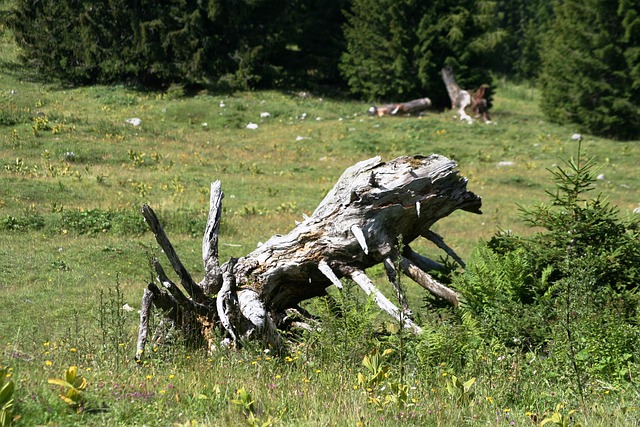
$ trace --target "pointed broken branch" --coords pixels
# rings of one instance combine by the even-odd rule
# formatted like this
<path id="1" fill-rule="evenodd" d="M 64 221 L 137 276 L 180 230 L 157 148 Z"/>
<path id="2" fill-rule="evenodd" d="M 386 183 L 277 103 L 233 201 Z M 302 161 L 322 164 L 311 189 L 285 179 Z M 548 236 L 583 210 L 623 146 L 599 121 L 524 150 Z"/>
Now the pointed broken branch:
<path id="1" fill-rule="evenodd" d="M 368 276 L 361 270 L 356 269 L 349 272 L 348 275 L 368 296 L 371 296 L 378 306 L 406 328 L 411 330 L 413 333 L 418 334 L 423 330 L 409 318 L 400 312 L 398 308 L 380 292 Z"/>
<path id="2" fill-rule="evenodd" d="M 211 184 L 210 206 L 208 219 L 204 234 L 202 252 L 205 271 L 205 276 L 199 286 L 203 289 L 204 293 L 208 295 L 218 293 L 222 284 L 222 274 L 219 263 L 218 254 L 218 240 L 222 211 L 222 201 L 224 194 L 221 190 L 221 185 L 220 181 L 216 181 Z"/>
<path id="3" fill-rule="evenodd" d="M 457 262 L 462 268 L 466 268 L 464 261 L 456 254 L 454 250 L 445 243 L 443 238 L 436 233 L 430 230 L 423 233 L 423 238 L 424 237 L 431 241 L 443 250 Z"/>
<path id="4" fill-rule="evenodd" d="M 205 299 L 202 289 L 196 285 L 187 269 L 183 265 L 168 238 L 155 213 L 150 206 L 145 204 L 142 208 L 142 213 L 149 227 L 154 234 L 157 242 L 162 249 L 169 260 L 174 270 L 180 279 L 181 283 L 189 295 L 197 302 L 201 302 Z"/>
<path id="5" fill-rule="evenodd" d="M 434 295 L 445 300 L 455 307 L 458 307 L 459 303 L 459 296 L 456 292 L 441 284 L 430 276 L 430 275 L 422 270 L 415 264 L 407 258 L 403 257 L 400 264 L 400 265 L 404 273 L 414 281 Z"/>
<path id="6" fill-rule="evenodd" d="M 135 360 L 139 362 L 144 352 L 144 350 L 148 337 L 149 318 L 151 313 L 151 308 L 153 301 L 153 292 L 146 288 L 143 294 L 140 312 L 140 321 L 137 341 L 136 346 L 136 351 Z"/>

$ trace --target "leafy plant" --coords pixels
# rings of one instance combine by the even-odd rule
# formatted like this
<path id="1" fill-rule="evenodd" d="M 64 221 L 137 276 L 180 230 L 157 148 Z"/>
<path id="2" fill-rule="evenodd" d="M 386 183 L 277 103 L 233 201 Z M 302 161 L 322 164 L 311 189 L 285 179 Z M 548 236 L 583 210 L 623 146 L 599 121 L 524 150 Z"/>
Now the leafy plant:
<path id="1" fill-rule="evenodd" d="M 446 389 L 449 395 L 460 405 L 469 405 L 473 400 L 475 393 L 471 390 L 476 381 L 475 377 L 465 381 L 454 375 L 449 375 L 446 381 Z"/>
<path id="2" fill-rule="evenodd" d="M 542 420 L 539 427 L 542 427 L 550 423 L 560 427 L 580 427 L 583 425 L 580 423 L 574 423 L 571 416 L 577 412 L 577 410 L 571 410 L 565 414 L 562 411 L 564 407 L 564 404 L 561 403 L 557 404 L 554 412 L 548 417 Z"/>
<path id="3" fill-rule="evenodd" d="M 378 387 L 386 379 L 390 366 L 383 359 L 394 351 L 390 349 L 385 349 L 381 355 L 377 349 L 374 349 L 362 359 L 362 366 L 364 366 L 367 372 L 364 374 L 358 372 L 358 382 L 360 386 L 366 389 Z"/>
<path id="4" fill-rule="evenodd" d="M 72 366 L 67 368 L 63 378 L 50 378 L 48 381 L 49 384 L 57 385 L 63 387 L 65 393 L 58 395 L 68 406 L 79 413 L 84 411 L 86 400 L 84 394 L 87 384 L 86 379 L 77 373 L 78 366 Z"/>
<path id="5" fill-rule="evenodd" d="M 9 427 L 13 422 L 13 413 L 14 399 L 13 395 L 15 388 L 14 382 L 7 378 L 8 371 L 7 368 L 0 368 L 0 427 Z"/>

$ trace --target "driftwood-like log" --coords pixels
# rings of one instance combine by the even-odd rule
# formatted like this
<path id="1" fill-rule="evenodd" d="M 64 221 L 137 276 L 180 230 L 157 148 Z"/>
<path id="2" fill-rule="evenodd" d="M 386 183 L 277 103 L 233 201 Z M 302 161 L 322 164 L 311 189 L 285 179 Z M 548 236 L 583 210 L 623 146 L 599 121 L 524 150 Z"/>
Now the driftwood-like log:
<path id="1" fill-rule="evenodd" d="M 286 235 L 275 235 L 252 252 L 238 259 L 232 259 L 220 265 L 218 258 L 218 238 L 223 195 L 219 181 L 212 184 L 209 219 L 203 241 L 204 280 L 196 284 L 181 262 L 151 208 L 145 205 L 142 211 L 160 246 L 168 258 L 188 296 L 184 295 L 166 276 L 157 262 L 152 264 L 163 290 L 151 282 L 145 290 L 136 357 L 142 356 L 146 340 L 149 303 L 159 308 L 174 325 L 197 335 L 211 348 L 218 346 L 213 329 L 219 329 L 225 337 L 222 345 L 241 345 L 244 339 L 257 339 L 274 348 L 280 348 L 285 344 L 280 331 L 294 325 L 310 329 L 309 322 L 299 318 L 305 311 L 298 306 L 303 301 L 326 294 L 331 285 L 341 288 L 343 279 L 354 281 L 386 312 L 415 333 L 421 330 L 411 318 L 411 312 L 398 286 L 396 290 L 401 309 L 383 295 L 366 273 L 366 269 L 383 262 L 390 281 L 395 285 L 398 274 L 403 273 L 433 294 L 454 306 L 458 306 L 459 296 L 455 291 L 439 283 L 428 274 L 428 270 L 441 270 L 443 266 L 413 251 L 409 244 L 420 237 L 427 238 L 463 264 L 459 257 L 430 229 L 434 223 L 457 210 L 480 213 L 481 198 L 466 189 L 467 180 L 458 174 L 455 162 L 438 155 L 399 158 L 385 163 L 378 157 L 361 162 L 347 169 L 313 213 Z"/>
<path id="2" fill-rule="evenodd" d="M 374 115 L 379 117 L 387 115 L 397 116 L 408 115 L 414 115 L 422 112 L 431 107 L 432 103 L 430 99 L 426 97 L 406 102 L 387 104 L 376 106 L 371 106 L 368 111 L 368 115 Z"/>

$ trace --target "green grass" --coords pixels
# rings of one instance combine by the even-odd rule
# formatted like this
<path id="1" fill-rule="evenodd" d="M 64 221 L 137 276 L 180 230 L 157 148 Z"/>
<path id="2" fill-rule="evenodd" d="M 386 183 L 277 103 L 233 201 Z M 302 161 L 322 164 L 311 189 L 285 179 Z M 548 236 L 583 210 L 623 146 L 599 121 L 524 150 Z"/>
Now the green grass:
<path id="1" fill-rule="evenodd" d="M 320 93 L 304 98 L 289 93 L 255 92 L 226 95 L 202 93 L 191 97 L 140 91 L 125 86 L 70 88 L 43 82 L 15 62 L 16 52 L 6 32 L 0 42 L 0 302 L 0 365 L 8 365 L 16 386 L 18 425 L 170 425 L 194 421 L 202 425 L 240 425 L 246 417 L 234 402 L 237 389 L 246 388 L 255 400 L 255 416 L 282 425 L 510 425 L 533 425 L 565 400 L 583 425 L 638 425 L 638 388 L 593 386 L 588 406 L 579 406 L 566 379 L 546 376 L 543 363 L 512 354 L 487 354 L 484 368 L 455 374 L 477 377 L 474 404 L 462 404 L 450 396 L 445 385 L 452 367 L 420 358 L 422 341 L 407 339 L 404 379 L 395 363 L 389 379 L 409 384 L 409 407 L 386 406 L 379 412 L 357 382 L 361 359 L 376 345 L 397 347 L 397 337 L 379 329 L 390 321 L 379 314 L 360 331 L 355 313 L 344 325 L 330 323 L 327 332 L 302 339 L 287 358 L 264 354 L 259 348 L 207 354 L 177 345 L 160 347 L 142 367 L 132 363 L 138 314 L 120 309 L 125 303 L 137 310 L 145 283 L 150 280 L 147 255 L 159 251 L 137 212 L 144 202 L 156 208 L 183 262 L 196 278 L 202 277 L 201 235 L 206 220 L 210 182 L 220 179 L 225 193 L 220 250 L 222 259 L 244 255 L 275 233 L 287 233 L 304 214 L 310 214 L 347 166 L 376 155 L 388 160 L 400 155 L 440 153 L 456 160 L 472 191 L 483 197 L 483 216 L 458 212 L 433 227 L 466 259 L 478 242 L 490 238 L 499 228 L 528 231 L 519 220 L 517 204 L 529 205 L 547 200 L 544 191 L 552 188 L 547 170 L 576 153 L 573 129 L 548 123 L 539 112 L 537 90 L 500 81 L 495 98 L 492 125 L 455 121 L 450 112 L 429 114 L 420 118 L 370 118 L 365 103 L 325 98 Z M 583 147 L 602 167 L 603 178 L 596 187 L 624 212 L 638 207 L 636 162 L 640 155 L 639 141 L 617 142 L 586 135 Z M 76 363 L 89 382 L 85 394 L 91 411 L 80 414 L 68 410 L 48 381 Z M 421 291 L 407 283 L 414 309 L 428 326 L 434 313 L 423 308 Z M 424 254 L 439 255 L 431 245 L 422 241 L 415 246 Z M 137 128 L 124 121 L 136 117 L 143 121 Z M 376 268 L 371 274 L 382 281 L 383 272 Z M 251 122 L 260 125 L 255 131 L 245 128 Z M 310 305 L 322 313 L 322 302 Z"/>

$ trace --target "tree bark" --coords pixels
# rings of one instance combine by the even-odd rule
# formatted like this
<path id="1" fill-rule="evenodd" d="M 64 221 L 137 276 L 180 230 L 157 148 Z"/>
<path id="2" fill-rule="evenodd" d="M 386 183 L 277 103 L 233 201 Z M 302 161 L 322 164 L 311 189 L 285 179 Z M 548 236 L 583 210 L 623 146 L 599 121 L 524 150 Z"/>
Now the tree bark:
<path id="1" fill-rule="evenodd" d="M 305 312 L 298 305 L 303 301 L 327 294 L 327 288 L 332 285 L 341 288 L 341 279 L 352 279 L 385 311 L 416 333 L 421 331 L 409 316 L 410 312 L 403 302 L 402 311 L 382 294 L 364 272 L 369 268 L 383 262 L 393 284 L 396 280 L 397 269 L 438 297 L 457 307 L 460 296 L 454 291 L 439 283 L 429 275 L 428 270 L 441 269 L 441 265 L 412 251 L 410 244 L 419 237 L 426 237 L 463 264 L 461 259 L 430 228 L 436 222 L 458 209 L 480 214 L 481 198 L 466 189 L 467 180 L 457 174 L 455 162 L 438 155 L 399 158 L 385 163 L 378 157 L 358 163 L 347 169 L 313 213 L 286 235 L 275 235 L 252 252 L 238 259 L 232 259 L 220 266 L 217 247 L 223 195 L 219 182 L 212 183 L 210 212 L 203 242 L 203 259 L 206 276 L 197 285 L 183 266 L 151 208 L 145 205 L 141 211 L 188 295 L 184 295 L 165 275 L 159 263 L 153 263 L 162 289 L 150 283 L 143 299 L 148 307 L 150 301 L 179 327 L 194 332 L 211 348 L 217 345 L 212 330 L 219 329 L 225 337 L 223 345 L 240 345 L 245 339 L 260 339 L 264 344 L 279 349 L 285 344 L 279 331 L 300 322 L 289 314 Z M 137 357 L 143 355 L 147 326 L 141 315 Z"/>

